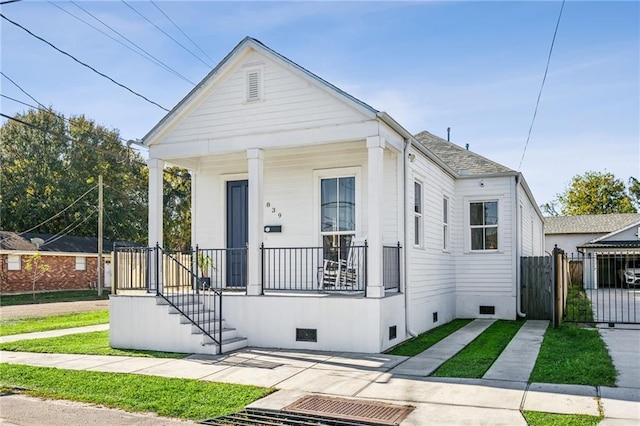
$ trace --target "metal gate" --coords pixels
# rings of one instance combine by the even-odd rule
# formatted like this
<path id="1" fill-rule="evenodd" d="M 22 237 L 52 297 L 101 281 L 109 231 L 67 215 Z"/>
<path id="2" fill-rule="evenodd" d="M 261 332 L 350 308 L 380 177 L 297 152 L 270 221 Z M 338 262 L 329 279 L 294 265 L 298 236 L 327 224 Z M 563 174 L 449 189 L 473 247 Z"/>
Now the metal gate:
<path id="1" fill-rule="evenodd" d="M 636 253 L 618 251 L 571 255 L 564 258 L 569 272 L 569 279 L 563 285 L 567 287 L 566 306 L 563 321 L 580 322 L 605 323 L 612 325 L 619 324 L 640 324 L 640 269 L 635 267 L 639 266 L 640 258 Z"/>

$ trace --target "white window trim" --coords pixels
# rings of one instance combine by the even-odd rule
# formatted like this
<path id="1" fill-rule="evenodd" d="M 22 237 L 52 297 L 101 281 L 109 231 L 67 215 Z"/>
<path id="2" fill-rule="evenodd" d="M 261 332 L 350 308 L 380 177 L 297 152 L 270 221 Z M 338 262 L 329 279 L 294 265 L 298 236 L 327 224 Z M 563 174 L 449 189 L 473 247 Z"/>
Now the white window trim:
<path id="1" fill-rule="evenodd" d="M 9 254 L 7 257 L 8 270 L 11 271 L 18 271 L 22 270 L 22 268 L 21 255 L 15 255 Z"/>
<path id="2" fill-rule="evenodd" d="M 466 202 L 465 215 L 465 226 L 467 229 L 467 251 L 473 253 L 496 253 L 501 252 L 501 248 L 503 244 L 501 240 L 502 236 L 502 228 L 501 226 L 502 222 L 501 218 L 505 216 L 501 210 L 501 205 L 500 198 L 495 198 L 479 199 L 471 199 Z M 498 225 L 492 225 L 472 226 L 470 223 L 470 206 L 474 203 L 486 203 L 490 202 L 497 202 Z M 472 241 L 471 230 L 475 228 L 486 228 L 488 227 L 496 227 L 498 232 L 497 241 L 498 249 L 472 249 Z"/>
<path id="3" fill-rule="evenodd" d="M 80 256 L 76 256 L 75 259 L 75 270 L 79 271 L 83 271 L 86 270 L 86 257 Z"/>
<path id="4" fill-rule="evenodd" d="M 442 247 L 443 252 L 450 252 L 450 225 L 451 221 L 450 202 L 450 198 L 443 194 L 442 201 L 443 205 L 442 212 L 443 216 L 442 220 L 443 228 L 442 237 L 443 235 Z M 444 216 L 445 214 L 445 201 L 446 203 L 446 222 Z"/>
<path id="5" fill-rule="evenodd" d="M 322 239 L 323 235 L 330 235 L 341 234 L 345 235 L 354 234 L 355 239 L 361 237 L 361 225 L 362 221 L 360 215 L 362 208 L 361 167 L 346 167 L 344 168 L 336 168 L 330 169 L 314 170 L 313 175 L 313 222 L 315 239 L 317 247 L 322 247 L 323 241 Z M 353 231 L 345 231 L 325 233 L 321 232 L 321 199 L 321 179 L 340 178 L 343 177 L 354 177 L 356 186 L 355 197 L 356 204 L 355 207 L 355 235 Z"/>
<path id="6" fill-rule="evenodd" d="M 412 236 L 413 246 L 416 248 L 424 248 L 425 246 L 424 212 L 425 200 L 425 190 L 423 181 L 415 176 L 413 180 L 412 191 L 413 196 L 412 199 L 412 220 L 414 231 Z M 420 205 L 420 212 L 415 212 L 415 186 L 416 184 L 420 185 L 420 198 L 421 196 Z M 415 228 L 416 224 L 416 219 L 418 219 L 418 230 L 419 242 L 416 244 L 415 238 L 416 232 Z"/>

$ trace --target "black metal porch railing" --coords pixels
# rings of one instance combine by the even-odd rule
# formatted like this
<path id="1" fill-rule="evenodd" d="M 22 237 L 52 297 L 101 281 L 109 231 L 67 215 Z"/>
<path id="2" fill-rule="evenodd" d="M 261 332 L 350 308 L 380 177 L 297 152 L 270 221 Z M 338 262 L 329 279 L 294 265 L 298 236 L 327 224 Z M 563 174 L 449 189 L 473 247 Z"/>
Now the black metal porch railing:
<path id="1" fill-rule="evenodd" d="M 246 289 L 247 283 L 247 248 L 205 249 L 201 249 L 196 246 L 193 258 L 194 271 L 198 276 L 199 287 L 205 289 L 211 288 L 220 289 Z"/>
<path id="2" fill-rule="evenodd" d="M 395 290 L 400 293 L 401 271 L 401 246 L 399 241 L 396 246 L 383 246 L 383 283 L 385 291 L 390 290 Z"/>
<path id="3" fill-rule="evenodd" d="M 154 248 L 142 247 L 127 247 L 113 245 L 113 281 L 114 287 L 112 291 L 117 292 L 117 290 L 139 290 L 150 291 L 156 289 L 151 289 L 150 269 L 152 264 L 152 257 L 154 254 Z"/>

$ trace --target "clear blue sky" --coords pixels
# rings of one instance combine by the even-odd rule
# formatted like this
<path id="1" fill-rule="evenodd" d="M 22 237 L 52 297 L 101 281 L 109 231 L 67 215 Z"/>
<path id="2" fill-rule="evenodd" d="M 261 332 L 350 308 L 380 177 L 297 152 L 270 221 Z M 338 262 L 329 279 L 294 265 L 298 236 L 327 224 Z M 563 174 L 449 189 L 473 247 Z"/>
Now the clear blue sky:
<path id="1" fill-rule="evenodd" d="M 196 84 L 245 36 L 255 37 L 273 49 L 377 109 L 387 112 L 414 134 L 424 129 L 446 138 L 446 127 L 451 127 L 451 141 L 516 170 L 520 164 L 560 7 L 561 1 L 442 2 L 178 2 L 156 1 L 157 5 L 205 52 L 209 60 L 147 0 L 128 3 L 211 66 L 207 66 L 119 1 L 76 3 Z M 640 33 L 640 2 L 566 1 L 538 114 L 521 169 L 539 204 L 548 202 L 568 184 L 572 176 L 591 170 L 608 171 L 626 181 L 631 176 L 640 177 Z M 81 66 L 2 19 L 1 26 L 1 70 L 40 102 L 66 115 L 83 114 L 108 127 L 119 129 L 123 139 L 140 139 L 166 113 Z M 128 44 L 71 2 L 23 1 L 2 6 L 0 12 L 88 64 L 169 109 L 190 91 L 192 85 L 146 60 L 61 10 L 62 8 Z M 2 94 L 34 103 L 3 77 L 0 82 Z M 1 111 L 8 116 L 24 111 L 25 107 L 2 97 Z"/>

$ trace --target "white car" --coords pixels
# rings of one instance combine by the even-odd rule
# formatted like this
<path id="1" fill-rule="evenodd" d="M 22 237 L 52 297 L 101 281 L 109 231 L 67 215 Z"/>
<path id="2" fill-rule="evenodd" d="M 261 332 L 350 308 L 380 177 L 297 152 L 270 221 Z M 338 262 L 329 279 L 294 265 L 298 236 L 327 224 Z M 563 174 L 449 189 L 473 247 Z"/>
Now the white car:
<path id="1" fill-rule="evenodd" d="M 621 283 L 626 286 L 640 286 L 640 258 L 633 260 L 628 260 L 626 261 L 624 269 L 621 269 L 618 271 Z"/>

